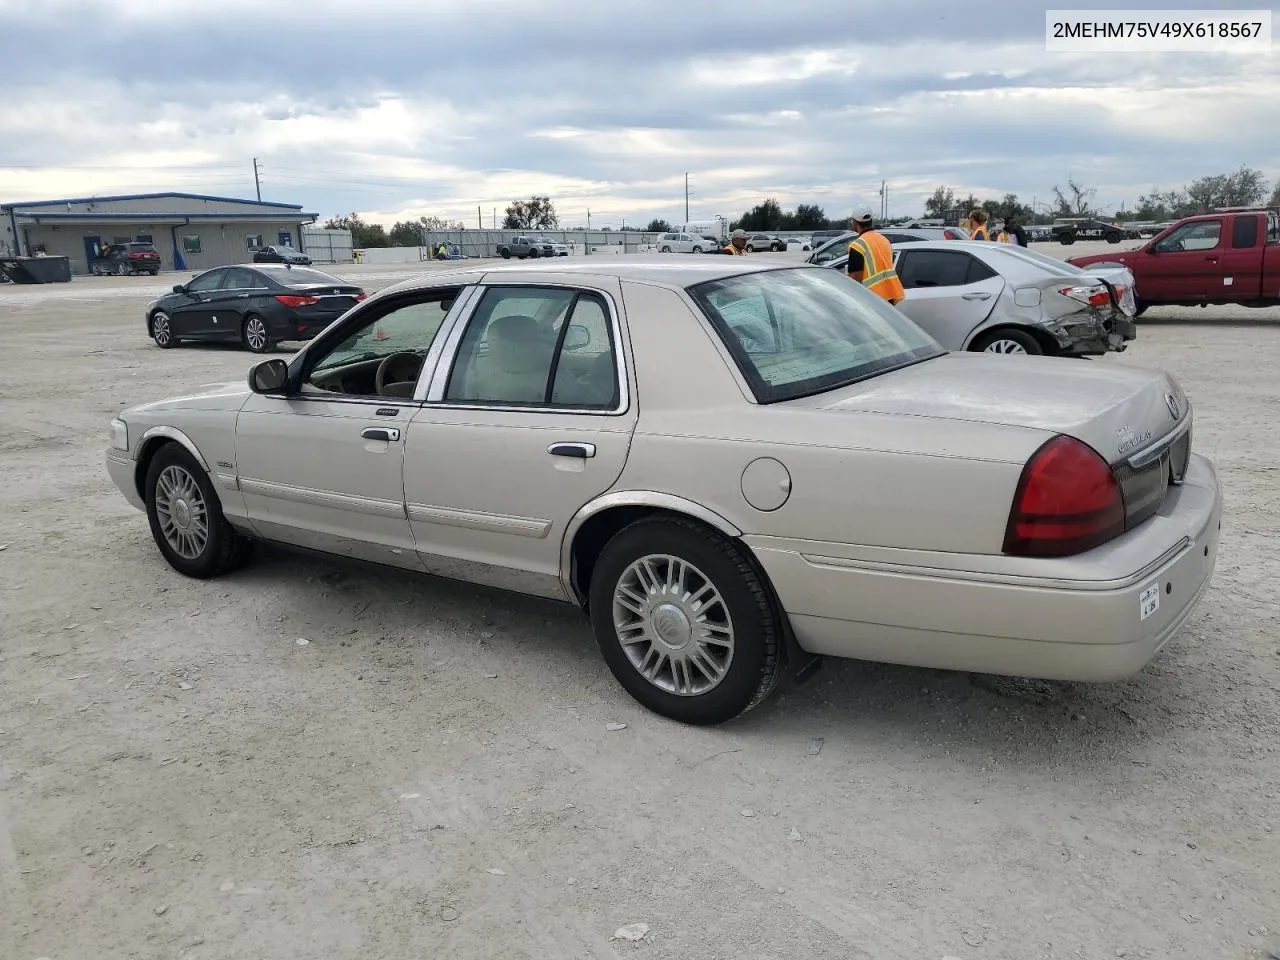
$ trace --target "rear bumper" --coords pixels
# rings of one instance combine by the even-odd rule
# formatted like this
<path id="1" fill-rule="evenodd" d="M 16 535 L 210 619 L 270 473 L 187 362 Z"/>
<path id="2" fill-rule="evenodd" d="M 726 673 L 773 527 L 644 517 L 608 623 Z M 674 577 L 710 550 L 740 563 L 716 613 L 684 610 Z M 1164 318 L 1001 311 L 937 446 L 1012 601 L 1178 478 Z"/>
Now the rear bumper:
<path id="1" fill-rule="evenodd" d="M 1071 315 L 1046 328 L 1058 342 L 1060 355 L 1073 356 L 1099 355 L 1109 352 L 1123 352 L 1137 334 L 1136 322 L 1117 311 L 1108 316 L 1089 312 Z"/>
<path id="2" fill-rule="evenodd" d="M 1076 681 L 1110 681 L 1133 675 L 1152 659 L 1183 627 L 1210 583 L 1216 560 L 1222 504 L 1216 473 L 1208 460 L 1194 455 L 1184 484 L 1172 490 L 1159 514 L 1120 538 L 1125 543 L 1100 547 L 1098 553 L 1120 548 L 1145 560 L 1122 579 L 1079 580 L 1080 558 L 1072 558 L 1076 579 L 1069 580 L 869 562 L 850 558 L 857 548 L 834 544 L 782 542 L 767 538 L 745 537 L 771 580 L 802 648 L 812 653 L 975 672 Z"/>

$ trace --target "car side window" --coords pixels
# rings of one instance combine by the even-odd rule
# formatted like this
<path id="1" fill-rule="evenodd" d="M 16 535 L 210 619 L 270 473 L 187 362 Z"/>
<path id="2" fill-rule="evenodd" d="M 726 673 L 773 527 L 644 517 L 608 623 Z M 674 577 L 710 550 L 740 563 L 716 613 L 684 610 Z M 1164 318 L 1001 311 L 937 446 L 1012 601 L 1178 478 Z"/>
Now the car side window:
<path id="1" fill-rule="evenodd" d="M 1258 238 L 1258 220 L 1256 216 L 1237 216 L 1233 222 L 1232 249 L 1247 249 L 1256 246 Z"/>
<path id="2" fill-rule="evenodd" d="M 904 257 L 898 268 L 899 277 L 905 289 L 961 286 L 966 284 L 972 258 L 967 254 L 961 252 L 917 250 Z"/>
<path id="3" fill-rule="evenodd" d="M 982 261 L 975 257 L 970 257 L 970 263 L 967 275 L 965 281 L 966 284 L 971 284 L 990 279 L 997 276 L 996 271 Z"/>
<path id="4" fill-rule="evenodd" d="M 217 269 L 198 276 L 186 285 L 187 290 L 191 292 L 209 292 L 219 289 L 223 278 L 227 271 L 223 269 Z"/>
<path id="5" fill-rule="evenodd" d="M 1199 251 L 1213 249 L 1219 245 L 1222 225 L 1220 219 L 1187 224 L 1177 229 L 1162 240 L 1156 249 L 1160 252 Z"/>
<path id="6" fill-rule="evenodd" d="M 219 290 L 238 290 L 249 289 L 259 285 L 255 283 L 253 275 L 248 270 L 241 268 L 230 268 L 225 271 L 222 279 L 219 284 Z"/>
<path id="7" fill-rule="evenodd" d="M 365 320 L 311 364 L 306 383 L 310 388 L 361 396 L 410 396 L 426 356 L 458 294 L 457 288 L 430 291 L 427 295 L 375 312 L 365 311 Z M 384 384 L 396 384 L 396 390 L 377 390 L 376 378 L 381 363 L 396 354 L 402 356 L 390 364 L 396 369 L 383 371 Z"/>
<path id="8" fill-rule="evenodd" d="M 487 291 L 476 309 L 461 340 L 445 392 L 445 402 L 490 405 L 603 409 L 611 408 L 617 391 L 612 330 L 604 300 L 597 294 L 560 288 L 496 287 Z"/>

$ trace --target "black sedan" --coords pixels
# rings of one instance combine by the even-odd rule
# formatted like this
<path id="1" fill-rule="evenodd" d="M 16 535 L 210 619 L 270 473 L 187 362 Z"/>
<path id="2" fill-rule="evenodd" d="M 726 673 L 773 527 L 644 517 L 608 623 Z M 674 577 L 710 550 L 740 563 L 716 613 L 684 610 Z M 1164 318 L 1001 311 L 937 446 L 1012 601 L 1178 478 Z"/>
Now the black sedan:
<path id="1" fill-rule="evenodd" d="M 281 246 L 271 245 L 254 251 L 253 256 L 254 263 L 288 263 L 294 265 L 304 265 L 308 266 L 312 264 L 312 258 L 288 246 Z"/>
<path id="2" fill-rule="evenodd" d="M 219 267 L 200 274 L 147 306 L 147 334 L 163 349 L 185 340 L 239 342 L 255 353 L 267 353 L 280 341 L 307 341 L 367 296 L 362 289 L 330 275 L 311 268 L 261 264 Z"/>

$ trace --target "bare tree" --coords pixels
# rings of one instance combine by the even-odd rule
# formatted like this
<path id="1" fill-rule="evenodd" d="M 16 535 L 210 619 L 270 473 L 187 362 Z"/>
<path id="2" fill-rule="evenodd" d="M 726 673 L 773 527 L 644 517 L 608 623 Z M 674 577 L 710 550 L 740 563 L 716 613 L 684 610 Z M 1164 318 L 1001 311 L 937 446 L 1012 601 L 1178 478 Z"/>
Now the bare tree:
<path id="1" fill-rule="evenodd" d="M 1056 184 L 1053 188 L 1056 204 L 1055 215 L 1059 217 L 1080 217 L 1089 216 L 1094 212 L 1091 205 L 1093 198 L 1096 194 L 1096 190 L 1092 188 L 1086 188 L 1069 177 L 1067 183 L 1067 190 L 1065 194 Z"/>

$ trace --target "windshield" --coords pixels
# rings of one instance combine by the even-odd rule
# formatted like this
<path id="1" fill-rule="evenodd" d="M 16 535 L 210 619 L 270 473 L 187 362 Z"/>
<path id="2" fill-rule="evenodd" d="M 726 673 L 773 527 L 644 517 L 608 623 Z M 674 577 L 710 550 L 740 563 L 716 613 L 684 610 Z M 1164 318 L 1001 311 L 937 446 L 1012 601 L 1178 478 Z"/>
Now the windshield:
<path id="1" fill-rule="evenodd" d="M 736 276 L 694 286 L 689 291 L 717 330 L 760 403 L 777 402 L 817 393 L 945 353 L 941 346 L 888 303 L 845 276 L 827 269 L 802 268 Z"/>
<path id="2" fill-rule="evenodd" d="M 1084 274 L 1084 270 L 1074 265 L 1042 253 L 1034 251 L 1021 247 L 1009 247 L 1005 249 L 998 249 L 999 253 L 1036 263 L 1050 272 L 1057 274 L 1077 275 Z"/>
<path id="3" fill-rule="evenodd" d="M 824 264 L 847 254 L 848 244 L 855 234 L 847 233 L 827 242 L 811 255 L 810 262 L 817 264 Z"/>
<path id="4" fill-rule="evenodd" d="M 346 282 L 334 276 L 310 268 L 289 267 L 255 264 L 254 269 L 269 276 L 272 280 L 286 285 L 293 284 L 311 284 L 348 286 Z"/>

